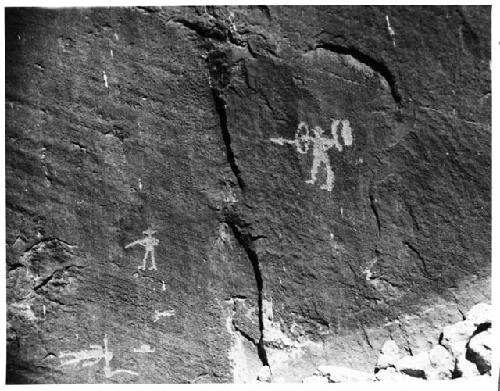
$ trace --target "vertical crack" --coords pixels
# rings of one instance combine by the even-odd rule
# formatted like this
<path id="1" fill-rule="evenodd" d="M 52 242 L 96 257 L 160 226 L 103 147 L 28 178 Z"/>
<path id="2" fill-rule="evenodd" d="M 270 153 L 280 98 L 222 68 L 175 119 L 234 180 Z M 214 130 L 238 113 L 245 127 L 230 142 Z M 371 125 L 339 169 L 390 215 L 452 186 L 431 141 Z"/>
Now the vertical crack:
<path id="1" fill-rule="evenodd" d="M 226 103 L 219 90 L 212 86 L 211 90 L 215 104 L 216 111 L 219 117 L 220 126 L 224 143 L 226 148 L 226 154 L 229 165 L 235 176 L 239 186 L 242 191 L 245 187 L 245 184 L 242 178 L 240 170 L 236 162 L 235 156 L 231 146 L 231 136 L 227 124 L 227 120 Z"/>
<path id="2" fill-rule="evenodd" d="M 246 254 L 252 265 L 258 292 L 258 319 L 260 335 L 259 340 L 256 345 L 259 358 L 264 366 L 270 366 L 264 344 L 264 336 L 263 291 L 263 280 L 258 257 L 253 247 L 253 242 L 254 240 L 249 233 L 241 229 L 243 225 L 238 217 L 234 215 L 226 215 L 226 223 L 230 228 L 237 241 L 245 251 Z"/>

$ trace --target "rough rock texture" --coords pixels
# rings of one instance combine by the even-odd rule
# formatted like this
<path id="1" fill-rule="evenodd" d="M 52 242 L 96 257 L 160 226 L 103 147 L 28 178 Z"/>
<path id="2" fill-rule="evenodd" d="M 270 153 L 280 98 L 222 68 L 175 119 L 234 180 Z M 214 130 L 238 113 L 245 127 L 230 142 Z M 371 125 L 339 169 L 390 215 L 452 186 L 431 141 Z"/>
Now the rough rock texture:
<path id="1" fill-rule="evenodd" d="M 490 298 L 490 231 L 491 113 L 489 7 L 319 7 L 256 6 L 248 7 L 109 8 L 81 9 L 6 9 L 6 76 L 7 356 L 7 383 L 68 383 L 97 382 L 186 383 L 255 381 L 269 366 L 273 381 L 300 381 L 320 365 L 347 366 L 359 370 L 373 369 L 383 343 L 391 338 L 408 353 L 430 349 L 443 326 L 463 319 L 463 309 Z M 138 269 L 147 255 L 145 269 Z"/>
<path id="2" fill-rule="evenodd" d="M 399 348 L 393 340 L 386 341 L 383 346 L 373 374 L 344 367 L 334 366 L 321 366 L 310 376 L 303 379 L 303 383 L 333 383 L 363 381 L 382 381 L 403 382 L 417 380 L 433 380 L 468 379 L 482 375 L 491 375 L 491 353 L 493 346 L 491 330 L 491 323 L 478 323 L 476 327 L 464 328 L 463 323 L 471 325 L 479 319 L 491 319 L 491 305 L 484 303 L 478 303 L 467 313 L 470 318 L 444 328 L 438 343 L 428 351 L 422 351 L 414 355 L 399 356 Z M 454 333 L 460 337 L 451 344 L 444 343 L 444 334 L 450 330 L 459 330 L 461 333 Z M 463 330 L 469 330 L 468 334 L 463 333 Z"/>

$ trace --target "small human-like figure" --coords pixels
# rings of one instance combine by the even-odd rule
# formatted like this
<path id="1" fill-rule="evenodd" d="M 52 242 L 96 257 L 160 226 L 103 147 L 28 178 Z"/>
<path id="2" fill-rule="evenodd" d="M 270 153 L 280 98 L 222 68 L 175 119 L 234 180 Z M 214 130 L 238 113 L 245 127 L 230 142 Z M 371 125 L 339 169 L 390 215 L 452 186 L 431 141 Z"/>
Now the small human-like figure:
<path id="1" fill-rule="evenodd" d="M 145 254 L 143 260 L 143 264 L 137 268 L 140 270 L 146 270 L 146 262 L 149 254 L 151 254 L 151 259 L 152 265 L 147 270 L 157 270 L 155 260 L 154 246 L 156 246 L 159 244 L 159 240 L 151 236 L 157 232 L 151 228 L 149 228 L 142 233 L 147 236 L 142 239 L 133 242 L 125 246 L 125 248 L 129 248 L 139 244 L 145 248 Z"/>

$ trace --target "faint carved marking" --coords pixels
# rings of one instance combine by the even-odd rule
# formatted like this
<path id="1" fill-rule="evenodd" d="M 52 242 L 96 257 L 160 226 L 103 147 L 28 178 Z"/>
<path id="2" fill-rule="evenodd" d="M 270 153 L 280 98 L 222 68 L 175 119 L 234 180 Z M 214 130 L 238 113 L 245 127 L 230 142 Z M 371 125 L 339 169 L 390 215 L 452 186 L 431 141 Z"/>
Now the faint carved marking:
<path id="1" fill-rule="evenodd" d="M 154 247 L 159 244 L 159 240 L 151 236 L 157 232 L 151 228 L 146 229 L 148 230 L 142 232 L 146 235 L 146 238 L 141 239 L 133 242 L 125 246 L 125 248 L 129 248 L 138 245 L 142 245 L 145 249 L 145 254 L 143 260 L 143 264 L 137 267 L 141 270 L 146 270 L 146 262 L 149 254 L 151 254 L 151 258 L 152 264 L 148 270 L 157 270 L 155 260 L 155 256 Z"/>
<path id="2" fill-rule="evenodd" d="M 300 122 L 297 128 L 294 140 L 282 138 L 271 138 L 270 141 L 282 145 L 288 144 L 295 146 L 297 152 L 303 154 L 307 153 L 311 144 L 313 152 L 313 164 L 311 170 L 311 179 L 305 181 L 309 184 L 314 184 L 317 179 L 317 175 L 321 166 L 325 166 L 326 176 L 326 184 L 319 186 L 323 190 L 331 191 L 333 189 L 334 177 L 334 173 L 331 167 L 330 159 L 327 153 L 330 149 L 334 147 L 340 152 L 344 149 L 339 139 L 339 126 L 342 125 L 340 133 L 344 142 L 345 146 L 351 146 L 353 142 L 352 131 L 348 120 L 340 120 L 332 119 L 331 128 L 332 138 L 324 136 L 324 130 L 318 126 L 312 127 L 312 136 L 308 125 L 304 122 Z"/>
<path id="3" fill-rule="evenodd" d="M 161 318 L 164 317 L 170 317 L 175 315 L 175 311 L 173 310 L 169 310 L 163 311 L 155 310 L 154 316 L 153 317 L 153 321 L 156 322 Z"/>
<path id="4" fill-rule="evenodd" d="M 394 30 L 391 26 L 390 22 L 389 17 L 390 16 L 386 15 L 386 19 L 387 29 L 390 36 L 392 40 L 394 48 L 395 46 L 396 48 L 396 44 L 395 35 L 396 35 Z"/>
<path id="5" fill-rule="evenodd" d="M 136 353 L 154 353 L 155 351 L 154 347 L 153 349 L 149 344 L 140 344 L 142 345 L 138 348 L 135 348 L 132 350 Z"/>
<path id="6" fill-rule="evenodd" d="M 108 83 L 107 76 L 104 70 L 103 73 L 103 77 L 106 89 L 107 88 L 109 88 Z"/>

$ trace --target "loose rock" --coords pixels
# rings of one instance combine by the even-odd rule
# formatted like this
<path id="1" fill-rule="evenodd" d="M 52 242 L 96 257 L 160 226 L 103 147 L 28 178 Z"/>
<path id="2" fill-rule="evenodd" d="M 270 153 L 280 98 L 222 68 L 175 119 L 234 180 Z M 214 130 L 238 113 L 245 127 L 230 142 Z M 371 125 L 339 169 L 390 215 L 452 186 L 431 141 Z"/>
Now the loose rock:
<path id="1" fill-rule="evenodd" d="M 467 352 L 466 356 L 468 360 L 476 364 L 480 374 L 490 373 L 491 369 L 492 343 L 493 342 L 492 338 L 491 329 L 488 330 L 481 332 L 473 337 L 470 341 L 468 345 Z"/>
<path id="2" fill-rule="evenodd" d="M 414 377 L 426 378 L 426 370 L 430 367 L 429 353 L 425 352 L 422 352 L 418 354 L 413 356 L 406 356 L 396 362 L 395 368 L 398 371 L 408 375 Z"/>
<path id="3" fill-rule="evenodd" d="M 382 369 L 387 368 L 391 366 L 395 366 L 396 362 L 400 359 L 399 347 L 397 346 L 396 342 L 392 340 L 387 340 L 384 344 L 382 348 L 382 354 L 380 355 L 375 368 Z"/>
<path id="4" fill-rule="evenodd" d="M 492 319 L 492 305 L 485 303 L 479 303 L 474 306 L 467 312 L 466 319 L 477 327 L 482 324 L 490 323 L 491 325 Z"/>

